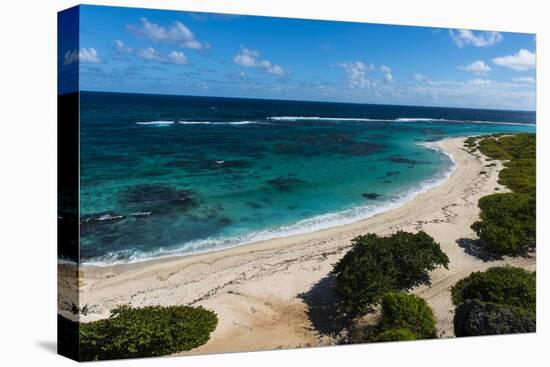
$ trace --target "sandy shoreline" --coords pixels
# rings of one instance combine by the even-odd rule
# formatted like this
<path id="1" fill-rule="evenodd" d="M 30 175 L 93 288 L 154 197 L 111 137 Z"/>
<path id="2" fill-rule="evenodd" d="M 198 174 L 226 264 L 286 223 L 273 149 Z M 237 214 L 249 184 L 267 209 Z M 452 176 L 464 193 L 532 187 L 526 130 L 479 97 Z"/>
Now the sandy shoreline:
<path id="1" fill-rule="evenodd" d="M 219 251 L 189 256 L 162 259 L 133 264 L 117 265 L 106 267 L 82 267 L 80 274 L 80 306 L 87 305 L 88 313 L 80 320 L 91 321 L 108 316 L 109 310 L 118 304 L 130 303 L 135 306 L 180 304 L 201 305 L 217 312 L 220 321 L 209 342 L 187 354 L 243 351 L 325 345 L 333 343 L 334 328 L 323 313 L 330 304 L 330 287 L 331 277 L 327 277 L 333 265 L 347 250 L 353 237 L 369 232 L 388 234 L 400 229 L 414 232 L 423 229 L 437 240 L 450 258 L 449 270 L 439 268 L 432 273 L 432 287 L 419 287 L 413 291 L 425 298 L 433 309 L 437 320 L 438 332 L 441 337 L 452 336 L 452 308 L 449 289 L 457 281 L 471 272 L 506 263 L 535 270 L 535 258 L 511 258 L 498 261 L 484 261 L 472 255 L 468 240 L 476 238 L 469 226 L 478 218 L 477 200 L 484 195 L 508 190 L 497 183 L 498 172 L 502 166 L 486 167 L 486 158 L 473 155 L 463 149 L 463 138 L 438 141 L 439 147 L 451 155 L 457 164 L 456 170 L 446 182 L 419 195 L 399 208 L 347 225 L 294 236 L 269 240 Z M 59 265 L 60 273 L 70 272 L 68 265 Z"/>

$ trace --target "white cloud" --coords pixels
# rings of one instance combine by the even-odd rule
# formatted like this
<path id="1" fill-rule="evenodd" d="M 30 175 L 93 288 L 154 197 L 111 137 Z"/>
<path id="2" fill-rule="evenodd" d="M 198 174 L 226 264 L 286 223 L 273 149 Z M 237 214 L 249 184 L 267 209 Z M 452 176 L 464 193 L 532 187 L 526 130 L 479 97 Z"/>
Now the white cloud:
<path id="1" fill-rule="evenodd" d="M 259 59 L 261 55 L 259 51 L 249 49 L 243 46 L 242 45 L 240 52 L 234 56 L 233 61 L 238 65 L 245 67 L 252 67 L 260 69 L 270 74 L 278 76 L 285 76 L 289 74 L 289 72 L 279 65 L 275 64 L 268 60 L 261 60 Z"/>
<path id="2" fill-rule="evenodd" d="M 130 54 L 135 51 L 134 50 L 132 47 L 127 46 L 120 40 L 115 40 L 116 53 L 120 56 L 120 55 L 125 54 Z"/>
<path id="3" fill-rule="evenodd" d="M 188 64 L 189 62 L 188 58 L 185 56 L 183 52 L 179 51 L 173 51 L 169 53 L 168 58 L 172 63 L 180 65 Z"/>
<path id="4" fill-rule="evenodd" d="M 486 75 L 492 70 L 485 62 L 481 60 L 477 60 L 465 66 L 460 66 L 459 68 L 466 71 L 471 72 L 477 75 Z"/>
<path id="5" fill-rule="evenodd" d="M 456 30 L 449 30 L 449 34 L 457 46 L 461 48 L 467 45 L 471 45 L 477 47 L 483 47 L 492 46 L 497 44 L 501 42 L 503 38 L 502 34 L 498 32 L 474 32 L 470 30 L 462 29 Z"/>
<path id="6" fill-rule="evenodd" d="M 424 81 L 428 80 L 428 77 L 422 74 L 418 73 L 414 73 L 413 75 L 416 81 Z"/>
<path id="7" fill-rule="evenodd" d="M 166 62 L 166 58 L 165 58 L 158 53 L 157 52 L 153 47 L 146 47 L 148 48 L 137 50 L 137 55 L 138 57 L 148 61 L 153 61 Z"/>
<path id="8" fill-rule="evenodd" d="M 336 65 L 344 69 L 346 76 L 347 81 L 350 88 L 359 88 L 370 87 L 374 85 L 367 77 L 367 72 L 374 69 L 373 64 L 368 65 L 360 61 L 354 61 L 350 62 L 341 62 Z"/>
<path id="9" fill-rule="evenodd" d="M 514 81 L 512 82 L 521 83 L 532 84 L 536 84 L 536 82 L 535 78 L 531 77 L 517 77 L 512 79 Z"/>
<path id="10" fill-rule="evenodd" d="M 385 65 L 382 65 L 380 68 L 381 71 L 384 75 L 384 81 L 387 82 L 391 82 L 394 80 L 392 74 L 392 69 L 389 67 Z"/>
<path id="11" fill-rule="evenodd" d="M 182 65 L 189 64 L 189 60 L 182 51 L 172 51 L 167 55 L 158 52 L 152 47 L 148 47 L 146 48 L 137 50 L 136 56 L 144 60 L 149 61 L 154 61 L 162 63 L 169 63 L 177 65 Z"/>
<path id="12" fill-rule="evenodd" d="M 179 21 L 174 22 L 171 26 L 166 27 L 150 22 L 145 18 L 141 18 L 141 25 L 127 25 L 127 29 L 137 35 L 159 43 L 170 43 L 179 45 L 180 47 L 194 49 L 205 49 L 211 46 L 207 43 L 203 43 L 198 41 L 192 31 Z"/>
<path id="13" fill-rule="evenodd" d="M 78 61 L 82 63 L 92 63 L 97 64 L 102 62 L 95 48 L 81 48 L 80 50 L 76 50 L 65 52 L 63 64 L 68 65 Z"/>
<path id="14" fill-rule="evenodd" d="M 486 79 L 479 79 L 479 78 L 477 79 L 469 80 L 468 83 L 474 85 L 479 85 L 479 86 L 483 85 L 487 85 L 491 83 L 491 81 Z"/>
<path id="15" fill-rule="evenodd" d="M 127 46 L 120 40 L 115 40 L 115 42 L 116 50 L 118 54 L 131 53 L 133 52 L 133 48 Z"/>
<path id="16" fill-rule="evenodd" d="M 536 54 L 525 49 L 521 49 L 514 55 L 510 55 L 499 57 L 493 58 L 492 61 L 494 64 L 512 69 L 518 71 L 524 71 L 536 68 Z"/>

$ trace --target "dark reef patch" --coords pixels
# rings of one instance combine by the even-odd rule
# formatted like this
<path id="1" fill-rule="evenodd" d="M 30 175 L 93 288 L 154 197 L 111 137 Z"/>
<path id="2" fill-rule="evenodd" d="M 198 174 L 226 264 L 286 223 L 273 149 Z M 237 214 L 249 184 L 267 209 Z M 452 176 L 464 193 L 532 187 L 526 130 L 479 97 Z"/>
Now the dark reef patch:
<path id="1" fill-rule="evenodd" d="M 298 134 L 290 137 L 284 143 L 274 144 L 273 149 L 274 153 L 278 154 L 295 155 L 304 155 L 308 156 L 326 154 L 339 154 L 344 155 L 367 156 L 382 151 L 385 145 L 362 140 L 357 140 L 352 133 L 339 133 L 314 134 Z"/>
<path id="2" fill-rule="evenodd" d="M 264 208 L 264 206 L 256 202 L 247 202 L 246 205 L 251 208 L 255 209 L 259 209 Z"/>
<path id="3" fill-rule="evenodd" d="M 397 155 L 393 156 L 391 156 L 386 159 L 389 161 L 399 164 L 409 164 L 416 165 L 426 163 L 424 162 L 412 159 Z"/>
<path id="4" fill-rule="evenodd" d="M 363 193 L 362 196 L 367 199 L 374 200 L 376 200 L 383 196 L 383 195 L 377 193 L 371 192 L 367 192 L 369 193 Z"/>
<path id="5" fill-rule="evenodd" d="M 402 172 L 398 171 L 392 171 L 388 172 L 384 175 L 379 178 L 383 179 L 396 176 L 400 174 Z"/>
<path id="6" fill-rule="evenodd" d="M 308 182 L 292 177 L 281 177 L 265 181 L 270 185 L 277 190 L 283 192 L 290 192 L 298 187 L 307 183 Z"/>
<path id="7" fill-rule="evenodd" d="M 119 195 L 119 203 L 124 207 L 130 208 L 135 211 L 150 212 L 153 214 L 161 214 L 182 213 L 199 206 L 195 192 L 187 189 L 177 189 L 173 187 L 164 185 L 147 184 L 145 185 L 139 185 L 128 188 Z"/>
<path id="8" fill-rule="evenodd" d="M 248 168 L 252 166 L 252 162 L 245 160 L 175 160 L 164 163 L 163 167 L 174 168 L 179 168 L 184 169 L 192 173 L 196 173 L 200 172 L 213 170 L 222 169 L 229 171 L 234 170 L 244 169 Z"/>

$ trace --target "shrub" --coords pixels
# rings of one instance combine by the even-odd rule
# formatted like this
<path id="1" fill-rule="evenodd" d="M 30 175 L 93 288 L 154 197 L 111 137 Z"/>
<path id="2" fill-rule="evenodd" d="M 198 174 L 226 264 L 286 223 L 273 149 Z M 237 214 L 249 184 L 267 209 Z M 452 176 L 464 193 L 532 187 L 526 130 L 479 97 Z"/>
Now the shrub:
<path id="1" fill-rule="evenodd" d="M 414 333 L 408 329 L 404 328 L 399 329 L 391 329 L 382 331 L 378 334 L 373 337 L 371 341 L 378 342 L 404 341 L 411 340 L 415 340 L 417 339 Z"/>
<path id="2" fill-rule="evenodd" d="M 536 134 L 515 134 L 517 135 L 499 137 L 498 139 L 492 138 L 488 138 L 484 139 L 479 142 L 479 150 L 484 154 L 490 158 L 510 161 L 504 163 L 505 168 L 499 173 L 499 183 L 506 186 L 515 192 L 524 193 L 535 194 L 536 180 Z"/>
<path id="3" fill-rule="evenodd" d="M 393 337 L 394 338 L 401 336 L 408 338 L 409 334 L 402 331 L 407 329 L 414 337 L 414 339 L 423 339 L 434 338 L 436 334 L 436 322 L 432 311 L 424 299 L 414 295 L 401 292 L 388 292 L 381 299 L 382 317 L 378 326 L 380 331 L 376 339 Z M 409 339 L 398 339 L 401 340 L 411 340 Z"/>
<path id="4" fill-rule="evenodd" d="M 109 318 L 89 323 L 83 323 L 80 327 L 80 344 L 81 360 L 95 360 L 160 356 L 192 349 L 206 342 L 217 324 L 217 317 L 215 313 L 201 307 L 175 306 L 164 307 L 160 306 L 151 306 L 140 308 L 133 308 L 127 304 L 113 309 Z"/>
<path id="5" fill-rule="evenodd" d="M 341 306 L 352 315 L 364 314 L 371 311 L 373 304 L 377 303 L 385 292 L 396 290 L 406 290 L 421 284 L 429 284 L 430 280 L 428 272 L 439 266 L 447 268 L 449 260 L 447 256 L 433 238 L 422 231 L 416 234 L 399 231 L 389 237 L 380 237 L 375 234 L 369 234 L 352 239 L 352 248 L 334 267 L 332 272 L 336 275 L 336 285 L 335 289 L 341 300 Z"/>
<path id="6" fill-rule="evenodd" d="M 518 307 L 474 300 L 468 300 L 457 307 L 454 319 L 454 327 L 455 335 L 459 337 L 464 336 L 487 335 L 536 332 L 536 318 L 535 313 Z"/>
<path id="7" fill-rule="evenodd" d="M 535 158 L 528 158 L 526 159 L 515 159 L 509 162 L 504 163 L 504 167 L 499 174 L 499 183 L 508 187 L 514 192 L 532 194 L 530 195 L 535 195 L 536 189 L 536 163 Z"/>
<path id="8" fill-rule="evenodd" d="M 486 250 L 492 253 L 502 255 L 516 255 L 521 254 L 536 246 L 536 201 L 534 196 L 526 194 L 514 193 L 499 193 L 486 196 L 479 200 L 478 205 L 481 210 L 480 216 L 480 220 L 473 224 L 472 228 L 479 237 L 482 247 Z"/>
<path id="9" fill-rule="evenodd" d="M 476 300 L 518 307 L 534 312 L 536 308 L 536 276 L 534 272 L 529 272 L 523 269 L 514 267 L 493 267 L 484 272 L 474 272 L 467 277 L 462 279 L 453 286 L 451 291 L 454 304 L 458 305 L 468 300 Z"/>

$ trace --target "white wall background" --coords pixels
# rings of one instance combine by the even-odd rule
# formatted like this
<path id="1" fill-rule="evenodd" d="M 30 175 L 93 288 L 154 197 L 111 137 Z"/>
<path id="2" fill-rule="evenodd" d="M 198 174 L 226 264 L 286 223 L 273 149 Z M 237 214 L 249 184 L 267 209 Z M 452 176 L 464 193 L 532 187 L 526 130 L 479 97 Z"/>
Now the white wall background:
<path id="1" fill-rule="evenodd" d="M 55 354 L 56 318 L 56 11 L 78 4 L 76 1 L 54 0 L 39 1 L 19 0 L 2 2 L 0 76 L 0 273 L 0 366 L 65 366 L 74 363 Z M 382 1 L 350 0 L 315 1 L 303 0 L 113 0 L 109 1 L 89 1 L 85 3 L 276 16 L 480 29 L 537 33 L 537 94 L 539 243 L 538 250 L 538 334 L 528 335 L 415 342 L 189 357 L 104 362 L 99 365 L 136 366 L 285 366 L 401 365 L 444 366 L 540 366 L 548 356 L 549 327 L 548 280 L 549 212 L 550 208 L 548 175 L 550 143 L 548 113 L 549 96 L 545 89 L 550 83 L 547 67 L 550 63 L 549 50 L 550 28 L 545 1 L 535 0 L 512 1 L 490 0 L 443 1 L 439 0 L 386 0 Z"/>

